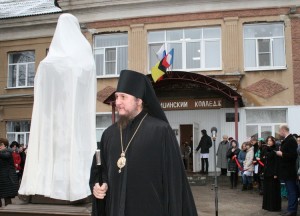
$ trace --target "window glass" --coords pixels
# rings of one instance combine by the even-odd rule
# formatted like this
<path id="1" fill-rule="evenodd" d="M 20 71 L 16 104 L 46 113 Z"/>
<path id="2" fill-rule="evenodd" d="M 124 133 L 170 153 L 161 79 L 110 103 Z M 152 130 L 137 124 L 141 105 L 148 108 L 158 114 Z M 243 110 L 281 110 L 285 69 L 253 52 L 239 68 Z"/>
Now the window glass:
<path id="1" fill-rule="evenodd" d="M 128 62 L 128 37 L 127 33 L 118 33 L 114 34 L 110 34 L 96 35 L 94 38 L 94 51 L 96 67 L 97 76 L 115 76 L 119 75 L 120 71 L 127 68 Z"/>
<path id="2" fill-rule="evenodd" d="M 273 58 L 274 66 L 280 66 L 285 65 L 285 54 L 284 41 L 282 39 L 278 39 L 277 38 L 273 39 Z"/>
<path id="3" fill-rule="evenodd" d="M 204 39 L 219 38 L 220 38 L 221 34 L 221 29 L 219 28 L 204 28 L 203 31 L 203 35 Z"/>
<path id="4" fill-rule="evenodd" d="M 249 68 L 251 67 L 255 67 L 256 65 L 256 41 L 254 40 L 245 40 L 245 67 Z"/>
<path id="5" fill-rule="evenodd" d="M 28 144 L 30 132 L 30 121 L 7 121 L 6 124 L 7 138 L 9 141 L 9 143 L 16 141 L 20 144 L 24 144 L 26 147 Z"/>
<path id="6" fill-rule="evenodd" d="M 285 123 L 286 121 L 286 110 L 282 110 L 278 109 L 279 110 L 274 109 L 274 110 L 263 109 L 261 110 L 246 110 L 246 122 L 249 123 Z"/>
<path id="7" fill-rule="evenodd" d="M 158 59 L 156 55 L 156 54 L 162 46 L 164 44 L 160 43 L 156 43 L 154 44 L 150 44 L 149 47 L 149 64 L 152 68 L 158 61 Z"/>
<path id="8" fill-rule="evenodd" d="M 22 63 L 35 62 L 35 55 L 33 51 L 21 51 L 23 52 L 19 52 L 11 53 L 9 55 L 9 63 L 11 64 L 18 63 Z"/>
<path id="9" fill-rule="evenodd" d="M 183 63 L 182 56 L 182 44 L 180 43 L 169 43 L 168 46 L 169 44 L 168 48 L 169 50 L 174 49 L 173 65 L 173 69 L 179 69 L 183 68 L 182 61 Z"/>
<path id="10" fill-rule="evenodd" d="M 35 52 L 33 51 L 21 51 L 23 52 L 19 52 L 9 53 L 8 56 L 9 61 L 8 70 L 8 80 L 7 84 L 8 88 L 33 87 L 32 86 L 34 85 L 35 67 Z"/>
<path id="11" fill-rule="evenodd" d="M 190 29 L 187 29 L 183 32 L 185 32 L 185 38 L 188 39 L 201 39 L 202 37 L 202 29 L 198 28 L 194 28 Z"/>
<path id="12" fill-rule="evenodd" d="M 128 38 L 127 34 L 110 34 L 104 35 L 104 34 L 102 35 L 96 35 L 95 38 L 95 47 L 108 47 L 121 46 L 128 45 Z"/>
<path id="13" fill-rule="evenodd" d="M 208 68 L 219 68 L 220 66 L 220 42 L 218 41 L 206 41 L 205 44 L 205 67 Z"/>
<path id="14" fill-rule="evenodd" d="M 148 35 L 148 42 L 160 42 L 165 41 L 165 32 L 163 31 L 151 31 L 153 32 L 149 32 Z"/>
<path id="15" fill-rule="evenodd" d="M 248 138 L 253 137 L 259 138 L 258 137 L 258 126 L 256 125 L 249 125 L 247 126 L 246 127 L 246 133 Z"/>
<path id="16" fill-rule="evenodd" d="M 260 137 L 263 138 L 264 138 L 265 141 L 268 136 L 272 136 L 273 135 L 272 132 L 272 126 L 261 126 L 261 133 Z"/>
<path id="17" fill-rule="evenodd" d="M 183 38 L 183 30 L 167 30 L 166 33 L 166 37 L 167 41 L 175 41 L 182 40 Z"/>
<path id="18" fill-rule="evenodd" d="M 105 129 L 109 127 L 112 123 L 112 115 L 110 114 L 100 114 L 96 116 L 96 138 L 97 142 L 100 142 L 101 140 L 102 135 Z"/>
<path id="19" fill-rule="evenodd" d="M 201 28 L 197 28 L 176 29 L 161 31 L 150 31 L 148 34 L 148 42 L 149 64 L 149 70 L 158 63 L 159 59 L 156 58 L 156 53 L 162 46 L 164 44 L 166 49 L 166 53 L 167 53 L 174 48 L 173 65 L 172 70 L 188 70 L 192 71 L 199 70 L 217 70 L 221 69 L 221 27 L 207 27 Z"/>
<path id="20" fill-rule="evenodd" d="M 201 62 L 200 43 L 198 42 L 191 42 L 186 44 L 186 68 L 200 68 L 201 66 Z"/>
<path id="21" fill-rule="evenodd" d="M 27 84 L 28 86 L 32 86 L 34 85 L 35 71 L 35 64 L 33 63 L 29 64 L 28 65 L 28 69 Z"/>
<path id="22" fill-rule="evenodd" d="M 117 68 L 118 66 L 117 71 L 118 75 L 119 74 L 121 70 L 126 69 L 127 69 L 128 55 L 127 56 L 128 51 L 128 47 L 120 47 L 119 49 L 118 47 L 117 58 L 117 63 L 118 61 Z"/>
<path id="23" fill-rule="evenodd" d="M 106 128 L 112 124 L 112 118 L 111 114 L 99 114 L 101 115 L 97 115 L 96 118 L 96 127 L 99 128 Z"/>
<path id="24" fill-rule="evenodd" d="M 244 60 L 245 70 L 270 69 L 283 69 L 286 67 L 285 48 L 284 27 L 284 23 L 263 23 L 261 24 L 248 24 L 244 25 Z"/>

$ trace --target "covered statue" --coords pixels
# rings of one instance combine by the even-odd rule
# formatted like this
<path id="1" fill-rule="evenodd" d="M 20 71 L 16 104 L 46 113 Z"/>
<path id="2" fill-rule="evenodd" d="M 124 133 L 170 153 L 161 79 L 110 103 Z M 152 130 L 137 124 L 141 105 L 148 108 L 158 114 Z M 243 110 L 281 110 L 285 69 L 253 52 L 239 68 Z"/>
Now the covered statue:
<path id="1" fill-rule="evenodd" d="M 91 46 L 82 33 L 77 18 L 70 14 L 62 14 L 59 18 L 55 32 L 50 46 L 48 55 L 39 65 L 35 79 L 34 90 L 34 103 L 27 159 L 23 177 L 19 193 L 23 195 L 41 195 L 55 199 L 71 201 L 79 200 L 87 197 L 91 194 L 89 186 L 89 174 L 91 163 L 96 147 L 96 131 L 95 127 L 96 107 L 96 79 L 95 64 L 92 52 Z"/>

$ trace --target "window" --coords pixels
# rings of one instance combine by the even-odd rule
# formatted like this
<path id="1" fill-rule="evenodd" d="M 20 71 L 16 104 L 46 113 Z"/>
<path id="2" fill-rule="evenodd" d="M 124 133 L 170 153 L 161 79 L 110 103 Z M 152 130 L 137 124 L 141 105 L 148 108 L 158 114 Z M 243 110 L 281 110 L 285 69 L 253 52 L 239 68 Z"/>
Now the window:
<path id="1" fill-rule="evenodd" d="M 110 34 L 96 35 L 94 39 L 94 53 L 95 57 L 96 67 L 97 76 L 107 76 L 109 77 L 118 76 L 121 70 L 127 69 L 128 65 L 128 37 L 127 33 L 122 33 L 118 34 Z"/>
<path id="2" fill-rule="evenodd" d="M 263 24 L 250 24 L 244 25 L 244 62 L 245 70 L 251 71 L 251 70 L 286 69 L 285 50 L 284 25 L 283 23 L 265 23 Z"/>
<path id="3" fill-rule="evenodd" d="M 254 110 L 250 109 L 252 110 L 246 110 L 246 128 L 247 136 L 248 138 L 254 136 L 257 138 L 262 138 L 266 139 L 267 137 L 271 135 L 278 139 L 279 137 L 278 131 L 280 125 L 286 123 L 286 110 L 284 109 L 275 109 L 271 110 L 267 109 L 258 110 Z"/>
<path id="4" fill-rule="evenodd" d="M 109 127 L 112 123 L 112 114 L 100 114 L 96 116 L 96 138 L 97 142 L 100 142 L 101 140 L 102 135 L 105 129 Z"/>
<path id="5" fill-rule="evenodd" d="M 7 134 L 7 138 L 9 141 L 10 144 L 12 141 L 16 141 L 20 144 L 24 144 L 26 146 L 28 145 L 30 130 L 30 121 L 10 121 L 6 123 Z"/>
<path id="6" fill-rule="evenodd" d="M 21 51 L 23 52 L 19 52 L 9 53 L 8 56 L 8 88 L 14 88 L 31 87 L 34 85 L 35 67 L 35 55 L 34 51 Z"/>
<path id="7" fill-rule="evenodd" d="M 156 52 L 160 49 L 160 47 L 164 44 L 167 51 L 168 51 L 174 48 L 174 56 L 173 69 L 180 70 L 198 71 L 203 70 L 221 70 L 221 27 L 206 27 L 204 28 L 197 28 L 181 29 L 158 31 L 152 31 L 148 33 L 149 59 L 149 70 L 156 64 L 158 60 L 156 56 Z"/>
<path id="8" fill-rule="evenodd" d="M 235 122 L 235 113 L 226 113 L 226 122 Z M 238 123 L 240 121 L 239 114 L 238 112 Z"/>

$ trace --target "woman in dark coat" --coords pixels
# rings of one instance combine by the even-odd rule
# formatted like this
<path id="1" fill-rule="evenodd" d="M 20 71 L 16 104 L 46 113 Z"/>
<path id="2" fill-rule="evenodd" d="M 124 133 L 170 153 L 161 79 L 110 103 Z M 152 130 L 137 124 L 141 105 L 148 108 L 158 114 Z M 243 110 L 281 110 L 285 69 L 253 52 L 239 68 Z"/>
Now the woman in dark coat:
<path id="1" fill-rule="evenodd" d="M 238 177 L 238 167 L 235 158 L 237 158 L 240 152 L 240 148 L 239 150 L 237 141 L 233 140 L 231 142 L 231 147 L 228 151 L 227 153 L 228 163 L 228 172 L 230 172 L 230 176 L 231 188 L 232 189 L 237 187 Z"/>
<path id="2" fill-rule="evenodd" d="M 18 193 L 18 178 L 15 170 L 13 158 L 11 153 L 7 148 L 8 144 L 8 140 L 6 139 L 0 138 L 0 207 L 2 206 L 2 202 L 1 199 L 5 198 L 4 199 L 5 201 L 5 205 L 11 204 L 11 198 L 14 198 Z"/>
<path id="3" fill-rule="evenodd" d="M 281 209 L 281 193 L 280 182 L 278 178 L 279 164 L 279 160 L 277 156 L 275 150 L 276 152 L 275 138 L 271 136 L 270 136 L 266 139 L 267 145 L 267 146 L 264 151 L 264 156 L 263 160 L 264 164 L 264 178 L 263 185 L 264 183 L 263 203 L 262 208 L 269 211 L 280 211 Z"/>

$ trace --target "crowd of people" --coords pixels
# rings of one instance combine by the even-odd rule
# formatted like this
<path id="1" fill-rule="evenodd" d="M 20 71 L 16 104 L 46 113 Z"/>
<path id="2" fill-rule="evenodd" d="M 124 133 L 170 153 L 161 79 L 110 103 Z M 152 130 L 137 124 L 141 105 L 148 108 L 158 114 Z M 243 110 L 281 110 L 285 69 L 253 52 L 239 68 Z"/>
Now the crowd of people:
<path id="1" fill-rule="evenodd" d="M 231 188 L 236 188 L 239 181 L 239 174 L 241 177 L 242 186 L 241 191 L 253 190 L 256 187 L 259 194 L 263 196 L 262 208 L 269 211 L 281 211 L 281 192 L 287 190 L 288 206 L 287 211 L 283 211 L 282 215 L 287 216 L 297 216 L 298 201 L 300 186 L 299 187 L 300 175 L 300 137 L 296 134 L 290 134 L 288 125 L 281 125 L 279 131 L 279 135 L 283 138 L 276 140 L 273 136 L 269 136 L 265 139 L 261 138 L 252 137 L 250 141 L 244 142 L 239 149 L 239 143 L 235 140 L 225 135 L 219 145 L 217 153 L 218 162 L 217 165 L 221 170 L 221 175 L 230 176 Z"/>
<path id="2" fill-rule="evenodd" d="M 4 198 L 4 205 L 6 206 L 12 203 L 11 199 L 18 195 L 18 191 L 19 187 L 21 181 L 26 158 L 26 150 L 23 145 L 18 143 L 19 142 L 13 141 L 9 146 L 9 140 L 2 138 L 0 138 L 0 207 L 2 207 L 2 201 Z"/>
<path id="3" fill-rule="evenodd" d="M 290 216 L 297 215 L 298 201 L 300 193 L 300 135 L 290 134 L 288 125 L 282 125 L 279 130 L 279 134 L 283 139 L 276 139 L 272 136 L 268 136 L 267 139 L 252 137 L 250 141 L 244 142 L 240 147 L 238 142 L 231 137 L 224 135 L 219 145 L 217 152 L 217 165 L 221 170 L 221 175 L 226 176 L 230 176 L 230 185 L 232 189 L 237 188 L 240 181 L 242 184 L 241 191 L 257 189 L 258 193 L 263 196 L 262 208 L 269 211 L 281 211 L 281 198 L 283 189 L 287 191 L 288 205 L 288 210 L 281 215 Z M 17 196 L 18 189 L 21 181 L 26 158 L 26 150 L 23 145 L 15 141 L 10 144 L 7 139 L 0 138 L 0 208 L 2 205 L 2 198 L 5 205 L 11 204 L 11 199 Z M 208 173 L 208 161 L 209 149 L 212 145 L 211 139 L 207 134 L 205 130 L 202 130 L 202 137 L 196 151 L 201 151 L 202 173 Z M 185 166 L 187 167 L 187 159 L 190 158 L 192 150 L 192 136 L 190 142 L 185 142 L 182 149 Z"/>

